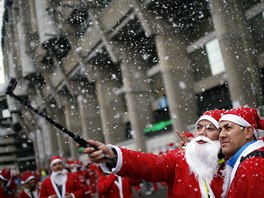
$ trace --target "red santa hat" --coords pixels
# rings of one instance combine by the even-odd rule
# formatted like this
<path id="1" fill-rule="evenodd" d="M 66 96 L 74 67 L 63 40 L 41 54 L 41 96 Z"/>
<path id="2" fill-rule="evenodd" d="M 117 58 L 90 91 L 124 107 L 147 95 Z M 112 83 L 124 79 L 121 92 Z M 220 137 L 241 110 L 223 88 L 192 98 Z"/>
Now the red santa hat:
<path id="1" fill-rule="evenodd" d="M 11 170 L 9 168 L 5 168 L 1 170 L 0 175 L 0 179 L 4 180 L 5 181 L 9 181 L 11 178 Z"/>
<path id="2" fill-rule="evenodd" d="M 74 160 L 67 160 L 67 162 L 66 166 L 71 169 L 73 169 L 75 166 Z"/>
<path id="3" fill-rule="evenodd" d="M 63 164 L 63 160 L 61 156 L 57 155 L 55 157 L 54 155 L 51 159 L 50 166 L 52 167 L 53 164 L 58 162 L 62 162 Z"/>
<path id="4" fill-rule="evenodd" d="M 31 180 L 36 178 L 35 177 L 32 172 L 28 171 L 24 172 L 21 176 L 21 183 L 22 185 L 25 184 Z"/>
<path id="5" fill-rule="evenodd" d="M 75 163 L 77 167 L 82 167 L 83 165 L 82 161 L 80 160 L 76 160 Z"/>
<path id="6" fill-rule="evenodd" d="M 251 108 L 247 106 L 241 106 L 243 107 L 234 108 L 225 112 L 221 118 L 220 121 L 230 121 L 239 125 L 243 127 L 248 127 L 250 126 L 254 128 L 254 135 L 258 140 L 258 134 L 257 129 L 259 129 L 264 130 L 264 119 L 259 116 L 256 109 L 255 108 Z"/>
<path id="7" fill-rule="evenodd" d="M 222 115 L 225 111 L 224 109 L 217 109 L 213 110 L 209 110 L 203 113 L 198 120 L 197 119 L 196 125 L 202 120 L 207 120 L 214 124 L 215 127 L 218 128 L 219 128 L 219 121 Z"/>

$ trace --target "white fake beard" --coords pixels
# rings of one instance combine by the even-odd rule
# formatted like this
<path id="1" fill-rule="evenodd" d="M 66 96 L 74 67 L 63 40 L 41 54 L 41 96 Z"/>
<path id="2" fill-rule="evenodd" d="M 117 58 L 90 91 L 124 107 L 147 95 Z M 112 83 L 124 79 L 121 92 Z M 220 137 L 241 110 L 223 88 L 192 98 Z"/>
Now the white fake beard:
<path id="1" fill-rule="evenodd" d="M 62 171 L 52 172 L 51 177 L 51 178 L 56 184 L 61 185 L 65 184 L 67 180 L 67 172 L 64 168 Z"/>
<path id="2" fill-rule="evenodd" d="M 192 139 L 187 145 L 185 149 L 185 157 L 187 162 L 189 166 L 190 171 L 194 173 L 196 177 L 198 177 L 202 179 L 204 179 L 210 184 L 213 178 L 213 177 L 217 170 L 218 165 L 217 160 L 218 162 L 218 155 L 220 148 L 220 142 L 218 141 L 213 141 L 206 137 L 202 136 L 198 136 L 198 137 Z M 206 142 L 205 144 L 199 144 L 196 142 L 200 140 L 202 140 Z"/>

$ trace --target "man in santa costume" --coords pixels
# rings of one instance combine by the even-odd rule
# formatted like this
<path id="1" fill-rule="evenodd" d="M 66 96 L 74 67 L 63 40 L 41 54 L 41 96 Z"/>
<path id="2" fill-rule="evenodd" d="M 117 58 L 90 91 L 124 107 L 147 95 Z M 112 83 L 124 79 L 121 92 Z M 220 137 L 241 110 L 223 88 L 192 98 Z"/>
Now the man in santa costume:
<path id="1" fill-rule="evenodd" d="M 41 185 L 40 193 L 40 197 L 43 198 L 81 198 L 85 197 L 82 188 L 82 186 L 79 179 L 75 174 L 71 173 L 70 173 L 64 168 L 64 164 L 62 158 L 59 156 L 52 156 L 50 166 L 52 171 L 51 175 L 44 180 Z"/>
<path id="2" fill-rule="evenodd" d="M 27 171 L 21 174 L 21 185 L 23 186 L 21 191 L 19 195 L 19 198 L 39 198 L 39 189 L 37 185 L 36 179 L 33 173 L 29 171 Z"/>
<path id="3" fill-rule="evenodd" d="M 82 185 L 82 188 L 84 192 L 86 198 L 90 198 L 92 197 L 89 184 L 89 173 L 88 171 L 83 169 L 83 164 L 81 160 L 74 160 L 73 163 L 72 173 L 76 175 L 79 179 Z"/>
<path id="4" fill-rule="evenodd" d="M 218 160 L 218 155 L 220 148 L 218 127 L 219 126 L 218 122 L 223 112 L 222 110 L 211 110 L 203 114 L 196 123 L 196 132 L 195 137 L 186 145 L 185 152 L 182 152 L 182 149 L 175 149 L 161 155 L 157 155 L 149 153 L 145 153 L 134 151 L 111 145 L 107 145 L 91 140 L 87 141 L 90 145 L 99 148 L 96 150 L 92 147 L 85 148 L 84 152 L 88 154 L 90 158 L 93 162 L 100 163 L 102 168 L 105 172 L 111 172 L 123 176 L 147 180 L 153 182 L 165 182 L 168 187 L 168 197 L 193 197 L 197 198 L 202 197 L 221 197 L 223 179 L 217 170 L 219 169 Z M 107 155 L 111 160 L 105 158 Z"/>
<path id="5" fill-rule="evenodd" d="M 10 169 L 8 168 L 3 168 L 0 172 L 0 197 L 11 198 L 15 198 L 16 196 L 17 190 L 17 186 L 15 182 Z"/>
<path id="6" fill-rule="evenodd" d="M 258 129 L 264 130 L 264 120 L 258 114 L 256 109 L 245 106 L 244 105 L 243 107 L 235 108 L 225 112 L 220 121 L 220 142 L 223 154 L 229 159 L 226 163 L 225 178 L 223 188 L 224 191 L 222 197 L 228 197 L 232 198 L 237 197 L 252 197 L 257 198 L 264 197 L 264 144 L 263 139 L 258 140 Z"/>
<path id="7" fill-rule="evenodd" d="M 132 190 L 132 186 L 135 186 L 140 184 L 141 180 L 139 179 L 135 179 L 126 177 L 122 177 L 112 173 L 111 174 L 107 174 L 103 172 L 99 169 L 98 180 L 98 197 L 101 198 L 132 198 L 133 196 Z"/>

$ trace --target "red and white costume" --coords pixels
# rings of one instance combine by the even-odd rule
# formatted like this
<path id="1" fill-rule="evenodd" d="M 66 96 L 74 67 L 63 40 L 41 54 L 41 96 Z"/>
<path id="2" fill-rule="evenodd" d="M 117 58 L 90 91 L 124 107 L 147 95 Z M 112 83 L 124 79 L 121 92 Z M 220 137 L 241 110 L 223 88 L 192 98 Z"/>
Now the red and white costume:
<path id="1" fill-rule="evenodd" d="M 24 189 L 24 190 L 20 192 L 19 197 L 20 198 L 32 198 L 32 197 L 28 189 Z M 34 198 L 39 198 L 40 196 L 39 197 L 39 192 L 37 191 L 35 191 L 33 192 Z"/>
<path id="2" fill-rule="evenodd" d="M 118 176 L 114 174 L 107 175 L 101 174 L 98 179 L 98 189 L 99 197 L 102 198 L 132 198 L 133 196 L 132 191 L 132 187 L 133 185 L 137 185 L 141 182 L 139 181 L 141 180 L 135 179 L 124 177 Z"/>
<path id="3" fill-rule="evenodd" d="M 35 184 L 35 188 L 31 190 L 26 187 L 22 188 L 22 190 L 19 194 L 19 198 L 38 198 L 40 197 L 39 193 L 39 189 L 36 182 L 35 177 L 32 172 L 28 171 L 27 171 L 21 174 L 21 184 L 24 185 L 32 180 L 34 180 Z"/>
<path id="4" fill-rule="evenodd" d="M 99 174 L 99 170 L 98 165 L 94 164 L 90 164 L 88 169 L 87 170 L 87 171 L 89 175 L 89 183 L 91 194 L 94 195 L 96 193 L 97 189 L 97 179 Z"/>
<path id="5" fill-rule="evenodd" d="M 75 174 L 71 173 L 67 173 L 67 178 L 66 182 L 62 185 L 62 194 L 68 193 L 72 193 L 73 194 L 75 198 L 81 198 L 85 197 L 82 188 L 82 186 L 79 179 Z M 57 198 L 62 198 L 55 183 L 51 178 L 51 176 L 49 176 L 42 182 L 40 192 L 40 197 L 43 198 L 47 198 L 51 195 L 55 194 L 59 197 Z"/>
<path id="6" fill-rule="evenodd" d="M 3 168 L 0 173 L 0 179 L 3 180 L 5 184 L 2 184 L 0 187 L 0 197 L 9 198 L 15 198 L 16 196 L 17 186 L 11 173 L 11 170 L 8 168 Z"/>
<path id="7" fill-rule="evenodd" d="M 85 197 L 81 182 L 76 174 L 68 172 L 66 169 L 62 169 L 60 168 L 52 172 L 51 176 L 48 177 L 42 182 L 40 192 L 40 197 L 43 198 L 47 198 L 52 195 L 56 194 L 58 198 L 62 198 L 65 197 L 65 194 L 71 194 L 73 198 L 81 198 Z M 53 167 L 53 165 L 57 163 L 62 163 L 63 165 L 63 159 L 59 156 L 52 156 L 50 166 Z"/>
<path id="8" fill-rule="evenodd" d="M 89 180 L 89 172 L 86 170 L 82 170 L 82 166 L 83 166 L 82 162 L 79 160 L 78 160 L 74 162 L 74 167 L 75 165 L 76 172 L 73 172 L 73 174 L 76 174 L 80 181 L 82 185 L 82 188 L 84 192 L 86 198 L 90 198 L 92 197 L 90 189 L 90 186 L 88 182 Z"/>
<path id="9" fill-rule="evenodd" d="M 114 172 L 121 176 L 125 176 L 135 178 L 139 178 L 144 179 L 148 181 L 155 182 L 163 182 L 167 183 L 168 187 L 168 198 L 184 197 L 197 198 L 201 197 L 201 192 L 200 188 L 205 188 L 205 190 L 208 190 L 210 197 L 220 197 L 222 192 L 223 178 L 216 174 L 212 180 L 211 185 L 205 183 L 204 186 L 200 186 L 197 177 L 190 170 L 183 153 L 179 149 L 173 150 L 161 155 L 157 155 L 149 153 L 144 153 L 115 147 L 120 156 L 122 156 L 121 162 L 119 161 L 117 166 Z M 103 170 L 107 172 L 107 168 L 102 166 Z"/>
<path id="10" fill-rule="evenodd" d="M 104 172 L 112 172 L 122 176 L 141 179 L 153 182 L 165 182 L 168 187 L 168 198 L 188 197 L 192 198 L 207 197 L 220 197 L 222 193 L 222 189 L 223 179 L 220 175 L 216 173 L 217 169 L 217 156 L 220 146 L 218 141 L 218 146 L 211 147 L 209 148 L 214 148 L 214 152 L 208 150 L 206 145 L 204 148 L 202 144 L 202 150 L 207 152 L 199 152 L 205 155 L 206 160 L 197 156 L 198 160 L 194 160 L 196 155 L 194 151 L 189 149 L 191 145 L 199 145 L 194 138 L 192 142 L 187 145 L 184 153 L 179 149 L 172 150 L 160 155 L 156 155 L 151 153 L 145 153 L 129 150 L 127 149 L 109 145 L 110 147 L 114 147 L 117 153 L 117 163 L 116 167 L 109 171 L 109 168 L 102 162 L 101 167 Z M 217 129 L 219 125 L 218 122 L 224 110 L 212 110 L 206 112 L 198 119 L 197 123 L 202 120 L 209 120 Z M 214 142 L 207 138 L 208 146 L 214 143 L 209 143 L 209 141 Z M 206 138 L 203 136 L 198 137 L 199 138 Z M 212 155 L 207 155 L 210 153 L 214 153 Z M 195 150 L 197 153 L 197 149 L 193 149 Z M 196 164 L 198 168 L 195 168 Z"/>

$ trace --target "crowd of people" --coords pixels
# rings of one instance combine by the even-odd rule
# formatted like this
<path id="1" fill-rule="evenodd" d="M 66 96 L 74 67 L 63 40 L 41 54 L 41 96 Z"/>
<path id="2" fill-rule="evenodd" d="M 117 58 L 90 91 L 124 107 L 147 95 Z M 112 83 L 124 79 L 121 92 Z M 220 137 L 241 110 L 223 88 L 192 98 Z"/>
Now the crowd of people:
<path id="1" fill-rule="evenodd" d="M 158 189 L 156 184 L 141 180 L 142 179 L 136 179 L 125 177 L 121 177 L 115 174 L 106 174 L 101 170 L 99 166 L 93 163 L 89 163 L 85 165 L 81 160 L 67 160 L 59 156 L 53 156 L 50 161 L 50 170 L 45 172 L 42 176 L 39 171 L 33 171 L 27 170 L 18 175 L 13 175 L 9 168 L 3 168 L 0 172 L 0 198 L 46 198 L 92 198 L 96 197 L 101 198 L 114 198 L 119 197 L 124 198 L 141 197 L 143 192 L 148 193 Z M 145 189 L 144 184 L 148 184 L 149 190 Z"/>
<path id="2" fill-rule="evenodd" d="M 260 117 L 256 109 L 244 106 L 227 110 L 210 110 L 201 115 L 195 124 L 197 130 L 193 136 L 187 132 L 180 134 L 182 141 L 179 148 L 170 149 L 164 153 L 157 154 L 140 152 L 113 145 L 106 145 L 103 143 L 92 140 L 88 140 L 90 147 L 84 149 L 83 152 L 88 155 L 91 162 L 89 165 L 84 167 L 81 161 L 68 163 L 66 167 L 65 162 L 60 156 L 53 156 L 50 163 L 51 174 L 41 181 L 33 174 L 28 171 L 21 174 L 21 183 L 22 187 L 18 192 L 17 187 L 11 176 L 9 169 L 2 169 L 0 175 L 0 197 L 8 197 L 35 198 L 39 197 L 56 198 L 71 198 L 92 197 L 97 193 L 99 198 L 128 198 L 133 197 L 132 189 L 138 190 L 143 181 L 154 184 L 160 183 L 167 187 L 168 197 L 173 198 L 177 197 L 206 198 L 221 198 L 252 197 L 257 198 L 264 197 L 264 137 L 260 138 L 257 130 L 264 130 L 264 119 Z"/>
<path id="3" fill-rule="evenodd" d="M 12 175 L 10 168 L 3 168 L 0 173 L 0 197 L 7 198 L 35 198 L 42 197 L 57 198 L 62 197 L 68 198 L 72 197 L 79 198 L 87 197 L 88 198 L 92 197 L 96 192 L 97 185 L 96 187 L 97 174 L 99 169 L 97 165 L 91 164 L 85 165 L 79 160 L 66 160 L 59 156 L 52 156 L 50 163 L 50 169 L 47 175 L 43 174 L 43 177 L 39 171 L 33 171 L 27 170 L 18 175 Z"/>

